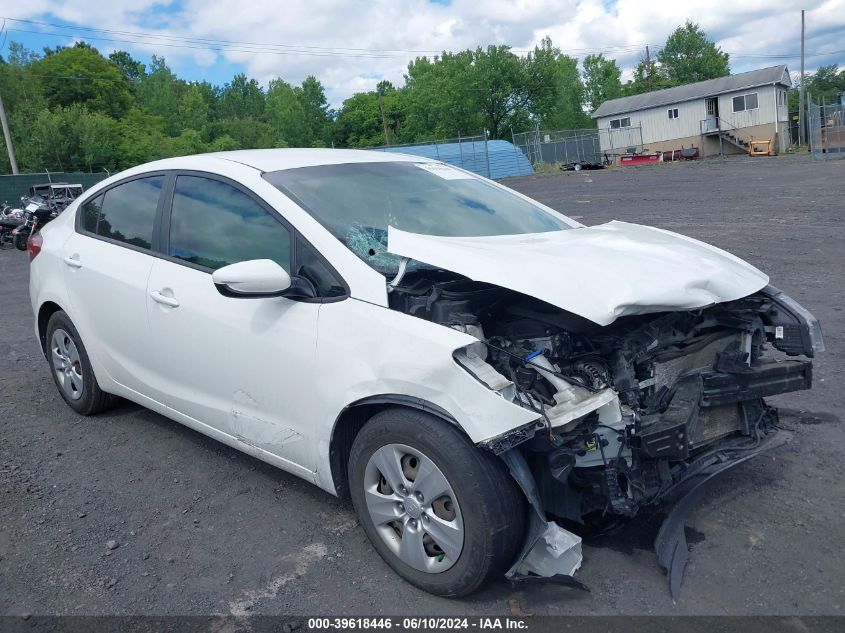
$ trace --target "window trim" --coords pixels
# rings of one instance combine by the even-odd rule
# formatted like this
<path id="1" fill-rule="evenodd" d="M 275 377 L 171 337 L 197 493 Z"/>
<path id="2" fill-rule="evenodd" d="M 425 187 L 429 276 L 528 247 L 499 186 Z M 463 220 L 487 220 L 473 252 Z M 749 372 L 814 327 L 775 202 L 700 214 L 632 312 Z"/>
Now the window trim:
<path id="1" fill-rule="evenodd" d="M 334 303 L 351 297 L 351 290 L 347 281 L 324 255 L 305 236 L 286 220 L 280 212 L 247 187 L 223 175 L 195 170 L 170 169 L 153 171 L 128 176 L 97 190 L 87 191 L 80 199 L 75 211 L 74 224 L 75 233 L 95 239 L 173 263 L 179 264 L 211 275 L 213 270 L 168 255 L 169 245 L 169 223 L 177 175 L 192 175 L 221 181 L 232 186 L 248 196 L 291 232 L 291 271 L 297 263 L 296 242 L 298 238 L 304 241 L 340 282 L 346 294 L 333 297 L 321 297 L 288 299 L 303 303 Z M 163 175 L 165 180 L 160 193 L 154 223 L 151 249 L 147 249 L 99 235 L 86 230 L 82 227 L 83 215 L 80 211 L 84 205 L 118 186 L 135 180 Z M 295 204 L 301 207 L 296 200 L 286 196 Z"/>
<path id="2" fill-rule="evenodd" d="M 670 108 L 667 110 L 668 116 L 669 120 L 677 120 L 679 117 L 679 108 Z"/>
<path id="3" fill-rule="evenodd" d="M 211 275 L 214 271 L 213 269 L 169 255 L 170 222 L 177 178 L 181 176 L 193 176 L 221 182 L 230 186 L 248 197 L 284 227 L 289 232 L 291 241 L 289 266 L 291 271 L 297 270 L 298 258 L 296 246 L 297 239 L 301 239 L 317 256 L 339 281 L 344 290 L 344 294 L 333 297 L 319 297 L 290 299 L 303 303 L 334 303 L 351 297 L 351 291 L 348 283 L 345 279 L 320 251 L 277 210 L 254 192 L 240 183 L 223 175 L 200 171 L 179 169 L 170 171 L 170 179 L 163 191 L 158 239 L 159 249 L 154 255 L 160 259 L 187 267 Z"/>
<path id="4" fill-rule="evenodd" d="M 630 116 L 627 117 L 622 117 L 615 119 L 611 119 L 609 122 L 609 129 L 616 129 L 631 128 L 631 121 Z M 615 128 L 612 123 L 617 122 L 620 124 Z M 623 121 L 627 121 L 627 124 L 625 125 L 622 124 Z"/>
<path id="5" fill-rule="evenodd" d="M 74 221 L 74 228 L 76 232 L 82 235 L 144 254 L 156 256 L 160 231 L 161 214 L 163 204 L 170 180 L 170 172 L 162 170 L 130 176 L 115 182 L 106 187 L 97 190 L 86 197 L 80 197 L 80 201 L 76 209 Z M 160 192 L 154 219 L 151 247 L 149 249 L 94 233 L 85 229 L 83 223 L 82 207 L 113 189 L 136 180 L 159 176 L 165 178 Z"/>
<path id="6" fill-rule="evenodd" d="M 748 92 L 732 97 L 732 113 L 747 112 L 759 109 L 759 92 Z M 747 108 L 747 97 L 751 95 L 755 95 L 757 102 L 756 106 L 752 108 Z M 735 108 L 735 100 L 741 97 L 743 100 L 743 108 L 739 110 Z"/>

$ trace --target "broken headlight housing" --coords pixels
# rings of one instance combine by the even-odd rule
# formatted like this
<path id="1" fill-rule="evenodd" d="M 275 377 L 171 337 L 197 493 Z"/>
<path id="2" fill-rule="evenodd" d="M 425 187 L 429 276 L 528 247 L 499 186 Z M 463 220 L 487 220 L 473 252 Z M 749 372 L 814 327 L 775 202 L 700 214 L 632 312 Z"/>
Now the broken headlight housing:
<path id="1" fill-rule="evenodd" d="M 804 355 L 810 358 L 814 357 L 816 353 L 826 351 L 819 322 L 809 311 L 796 301 L 778 289 L 772 286 L 767 286 L 762 292 L 772 304 L 766 316 L 771 324 L 769 332 L 773 346 L 791 356 Z"/>

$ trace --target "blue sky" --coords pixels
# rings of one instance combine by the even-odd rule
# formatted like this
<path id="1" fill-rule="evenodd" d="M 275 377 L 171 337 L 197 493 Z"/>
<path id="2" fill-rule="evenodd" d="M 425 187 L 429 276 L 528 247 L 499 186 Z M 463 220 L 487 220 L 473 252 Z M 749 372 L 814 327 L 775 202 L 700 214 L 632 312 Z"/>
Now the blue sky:
<path id="1" fill-rule="evenodd" d="M 222 84 L 241 71 L 265 84 L 276 76 L 297 83 L 312 73 L 325 84 L 329 98 L 335 107 L 355 91 L 371 89 L 383 77 L 401 85 L 404 69 L 415 56 L 491 44 L 508 44 L 518 51 L 529 50 L 548 34 L 559 48 L 577 57 L 599 52 L 614 58 L 628 74 L 649 46 L 652 56 L 673 29 L 688 19 L 698 22 L 730 55 L 733 72 L 784 63 L 797 72 L 801 7 L 807 9 L 807 69 L 835 62 L 845 67 L 845 0 L 752 0 L 714 5 L 712 0 L 377 0 L 362 3 L 343 0 L 255 0 L 237 5 L 225 0 L 111 0 L 107 3 L 93 3 L 88 0 L 28 0 L 16 3 L 1 0 L 0 13 L 6 19 L 2 53 L 14 39 L 35 50 L 85 39 L 105 53 L 123 48 L 145 63 L 154 54 L 162 56 L 180 77 Z"/>

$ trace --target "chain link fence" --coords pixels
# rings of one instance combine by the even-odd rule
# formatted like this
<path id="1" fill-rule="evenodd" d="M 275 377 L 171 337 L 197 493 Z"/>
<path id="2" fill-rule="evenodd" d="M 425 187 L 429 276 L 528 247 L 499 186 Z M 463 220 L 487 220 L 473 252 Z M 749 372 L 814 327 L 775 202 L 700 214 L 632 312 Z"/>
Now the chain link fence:
<path id="1" fill-rule="evenodd" d="M 611 161 L 620 154 L 640 154 L 643 150 L 642 131 L 640 127 L 627 127 L 615 129 L 571 129 L 544 131 L 538 129 L 513 135 L 513 144 L 525 154 L 532 165 L 542 163 L 553 164 L 558 163 L 569 164 L 590 162 L 598 163 Z"/>
<path id="2" fill-rule="evenodd" d="M 19 206 L 21 196 L 28 195 L 30 187 L 40 184 L 49 183 L 58 183 L 81 184 L 85 190 L 111 175 L 104 171 L 95 173 L 79 172 L 47 172 L 0 176 L 0 203 L 6 203 L 13 207 Z"/>
<path id="3" fill-rule="evenodd" d="M 833 103 L 828 104 L 823 101 L 815 104 L 808 93 L 808 142 L 813 158 L 821 160 L 845 158 L 845 105 L 839 100 Z"/>

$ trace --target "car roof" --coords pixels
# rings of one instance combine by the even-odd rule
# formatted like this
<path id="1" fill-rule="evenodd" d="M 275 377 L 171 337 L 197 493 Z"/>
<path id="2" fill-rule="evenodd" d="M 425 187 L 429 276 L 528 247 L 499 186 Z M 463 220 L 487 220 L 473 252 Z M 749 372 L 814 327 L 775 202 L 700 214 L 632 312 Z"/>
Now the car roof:
<path id="1" fill-rule="evenodd" d="M 155 169 L 196 169 L 200 163 L 223 161 L 239 163 L 256 169 L 263 172 L 267 172 L 313 166 L 355 163 L 378 162 L 432 162 L 431 159 L 418 156 L 377 151 L 342 149 L 301 148 L 241 150 L 200 154 L 166 159 L 149 163 L 133 170 L 143 168 L 143 172 Z"/>

